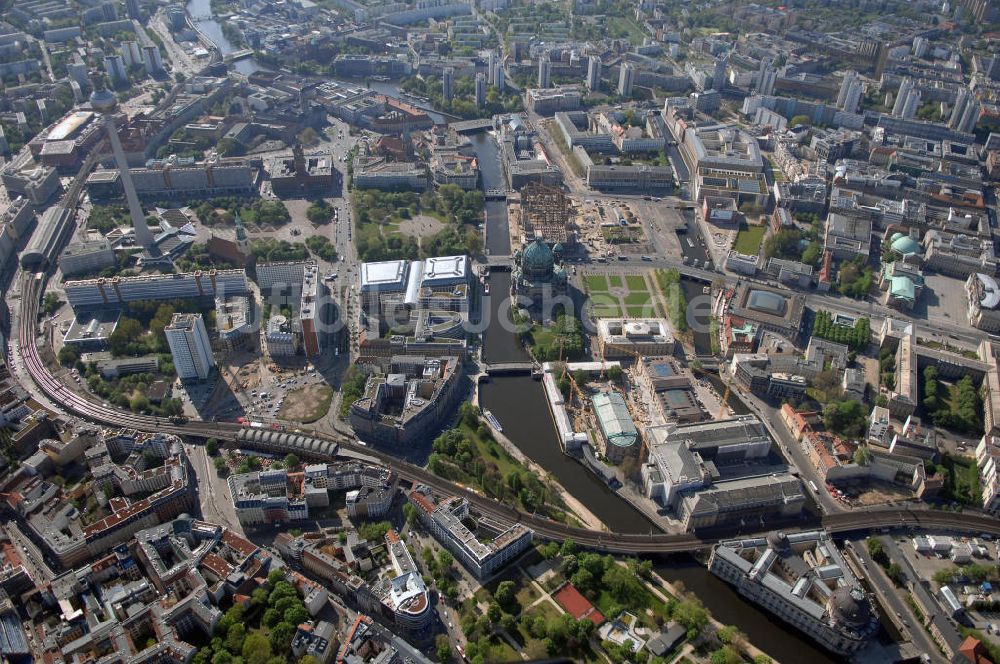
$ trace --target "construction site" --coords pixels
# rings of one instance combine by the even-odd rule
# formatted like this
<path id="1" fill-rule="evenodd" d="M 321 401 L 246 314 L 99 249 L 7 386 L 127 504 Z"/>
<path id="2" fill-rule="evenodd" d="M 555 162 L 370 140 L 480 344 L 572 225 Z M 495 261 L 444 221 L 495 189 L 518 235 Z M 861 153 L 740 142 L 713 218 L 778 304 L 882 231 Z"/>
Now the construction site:
<path id="1" fill-rule="evenodd" d="M 575 252 L 577 241 L 577 232 L 571 221 L 575 216 L 570 199 L 560 188 L 539 183 L 532 183 L 521 189 L 520 202 L 511 202 L 508 207 L 508 215 L 513 225 L 520 230 L 520 242 L 522 247 L 537 237 L 544 238 L 548 243 L 561 245 L 564 252 Z"/>

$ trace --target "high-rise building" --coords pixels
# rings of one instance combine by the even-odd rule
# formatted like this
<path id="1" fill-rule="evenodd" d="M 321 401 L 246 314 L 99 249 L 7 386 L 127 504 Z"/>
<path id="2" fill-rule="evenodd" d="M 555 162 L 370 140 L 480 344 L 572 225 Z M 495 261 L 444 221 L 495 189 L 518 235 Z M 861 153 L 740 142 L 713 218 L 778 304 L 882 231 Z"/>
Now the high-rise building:
<path id="1" fill-rule="evenodd" d="M 163 71 L 163 67 L 162 58 L 158 46 L 154 45 L 142 46 L 142 54 L 144 67 L 150 76 Z"/>
<path id="2" fill-rule="evenodd" d="M 726 77 L 728 66 L 728 56 L 724 56 L 716 59 L 713 73 L 712 84 L 713 89 L 721 92 L 725 88 L 726 82 Z"/>
<path id="3" fill-rule="evenodd" d="M 442 95 L 445 102 L 450 102 L 453 98 L 454 75 L 455 71 L 453 67 L 445 67 L 442 73 Z"/>
<path id="4" fill-rule="evenodd" d="M 848 113 L 856 113 L 859 107 L 864 91 L 864 84 L 861 80 L 859 75 L 852 70 L 847 72 L 842 82 L 837 99 L 837 106 Z"/>
<path id="5" fill-rule="evenodd" d="M 489 85 L 495 85 L 495 80 L 496 69 L 498 58 L 497 53 L 495 50 L 491 50 L 488 55 L 487 68 L 487 81 Z"/>
<path id="6" fill-rule="evenodd" d="M 141 49 L 137 41 L 131 40 L 129 41 L 122 42 L 121 47 L 122 54 L 126 67 L 130 67 L 139 65 L 143 65 L 143 57 Z"/>
<path id="7" fill-rule="evenodd" d="M 586 83 L 587 88 L 592 91 L 596 91 L 600 89 L 601 72 L 602 64 L 601 58 L 595 55 L 589 56 Z"/>
<path id="8" fill-rule="evenodd" d="M 128 79 L 125 62 L 122 56 L 118 55 L 107 55 L 104 59 L 105 70 L 112 84 L 116 86 L 120 84 L 128 81 Z"/>
<path id="9" fill-rule="evenodd" d="M 624 97 L 631 97 L 633 88 L 635 75 L 635 69 L 633 65 L 629 63 L 621 63 L 617 92 Z"/>
<path id="10" fill-rule="evenodd" d="M 958 131 L 965 132 L 969 132 L 973 131 L 979 119 L 981 107 L 973 92 L 968 89 L 963 87 L 958 92 L 955 103 L 948 121 L 948 126 Z"/>
<path id="11" fill-rule="evenodd" d="M 117 6 L 111 2 L 107 2 L 100 7 L 105 21 L 109 22 L 118 20 L 118 13 Z"/>
<path id="12" fill-rule="evenodd" d="M 892 110 L 892 115 L 902 117 L 910 94 L 914 89 L 913 80 L 906 76 L 901 82 Z"/>
<path id="13" fill-rule="evenodd" d="M 485 107 L 486 101 L 486 77 L 482 72 L 476 73 L 475 86 L 475 101 L 477 109 Z"/>
<path id="14" fill-rule="evenodd" d="M 174 315 L 169 325 L 164 329 L 177 375 L 182 380 L 206 380 L 215 364 L 208 334 L 201 314 L 179 313 Z"/>
<path id="15" fill-rule="evenodd" d="M 126 12 L 129 19 L 138 20 L 141 18 L 141 14 L 139 0 L 125 0 Z"/>
<path id="16" fill-rule="evenodd" d="M 493 78 L 493 85 L 498 88 L 499 91 L 504 91 L 505 87 L 505 79 L 502 59 L 499 59 L 495 66 L 495 70 Z"/>
<path id="17" fill-rule="evenodd" d="M 145 249 L 144 259 L 158 257 L 160 253 L 148 226 L 134 186 L 126 157 L 120 141 L 115 123 L 114 114 L 117 107 L 117 100 L 114 94 L 102 86 L 96 86 L 90 98 L 91 107 L 97 112 L 102 114 L 104 124 L 123 186 L 134 231 L 135 243 Z"/>
<path id="18" fill-rule="evenodd" d="M 911 51 L 914 56 L 918 58 L 924 57 L 929 47 L 929 40 L 923 36 L 917 36 L 913 39 Z"/>
<path id="19" fill-rule="evenodd" d="M 543 89 L 550 87 L 551 81 L 551 75 L 552 63 L 547 53 L 544 55 L 540 57 L 538 72 L 538 87 Z"/>
<path id="20" fill-rule="evenodd" d="M 770 58 L 765 57 L 761 61 L 760 66 L 755 79 L 755 87 L 758 94 L 767 96 L 773 94 L 777 75 L 777 71 Z"/>
<path id="21" fill-rule="evenodd" d="M 989 79 L 995 81 L 1000 80 L 1000 56 L 995 55 L 988 61 L 986 73 Z"/>

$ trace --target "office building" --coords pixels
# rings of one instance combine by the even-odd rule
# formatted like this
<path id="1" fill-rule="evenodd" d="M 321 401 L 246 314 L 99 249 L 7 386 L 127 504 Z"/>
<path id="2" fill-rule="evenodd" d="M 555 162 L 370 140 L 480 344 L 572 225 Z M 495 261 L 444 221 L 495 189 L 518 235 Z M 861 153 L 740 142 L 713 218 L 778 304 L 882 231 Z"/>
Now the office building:
<path id="1" fill-rule="evenodd" d="M 356 189 L 405 190 L 423 191 L 430 186 L 427 170 L 424 164 L 415 162 L 391 161 L 384 157 L 376 156 L 359 155 L 354 158 L 352 180 Z"/>
<path id="2" fill-rule="evenodd" d="M 440 428 L 461 397 L 460 384 L 464 375 L 462 364 L 457 357 L 423 357 L 400 356 L 392 358 L 386 367 L 386 373 L 374 374 L 368 378 L 363 395 L 350 406 L 349 421 L 356 436 L 367 442 L 399 448 L 407 448 L 429 437 Z"/>
<path id="3" fill-rule="evenodd" d="M 844 656 L 862 649 L 878 632 L 878 619 L 868 596 L 836 545 L 825 531 L 810 531 L 785 534 L 779 531 L 761 537 L 724 541 L 714 547 L 709 562 L 711 572 L 736 588 L 740 594 L 797 628 L 826 649 Z"/>
<path id="4" fill-rule="evenodd" d="M 551 83 L 551 77 L 552 63 L 547 53 L 540 57 L 538 71 L 538 88 L 544 89 L 550 87 Z"/>
<path id="5" fill-rule="evenodd" d="M 602 62 L 599 56 L 593 55 L 588 58 L 588 63 L 586 79 L 586 85 L 589 91 L 600 91 Z"/>
<path id="6" fill-rule="evenodd" d="M 525 103 L 528 109 L 540 115 L 549 115 L 561 111 L 572 111 L 580 108 L 582 99 L 579 90 L 571 88 L 546 88 L 528 89 L 525 96 Z"/>
<path id="7" fill-rule="evenodd" d="M 965 286 L 968 298 L 968 320 L 975 328 L 994 334 L 1000 332 L 1000 286 L 994 276 L 977 272 L 970 275 L 966 281 Z"/>
<path id="8" fill-rule="evenodd" d="M 116 265 L 116 258 L 115 253 L 106 239 L 94 241 L 80 242 L 71 244 L 61 253 L 59 260 L 59 267 L 65 278 L 81 274 L 97 272 L 105 268 Z"/>
<path id="9" fill-rule="evenodd" d="M 140 4 L 139 0 L 125 0 L 126 11 L 129 19 L 134 20 L 140 20 L 141 17 Z"/>
<path id="10" fill-rule="evenodd" d="M 299 337 L 294 328 L 292 321 L 281 315 L 273 315 L 268 319 L 266 327 L 265 340 L 268 353 L 272 358 L 293 356 L 298 352 L 299 342 Z"/>
<path id="11" fill-rule="evenodd" d="M 495 66 L 495 71 L 493 76 L 494 86 L 502 93 L 505 89 L 505 78 L 503 60 L 499 59 Z"/>
<path id="12" fill-rule="evenodd" d="M 215 364 L 208 333 L 201 314 L 180 313 L 173 316 L 170 324 L 164 330 L 178 377 L 182 380 L 206 380 Z"/>
<path id="13" fill-rule="evenodd" d="M 455 71 L 453 67 L 445 67 L 442 73 L 442 95 L 445 102 L 451 102 L 454 94 L 454 79 Z"/>
<path id="14" fill-rule="evenodd" d="M 307 356 L 314 357 L 320 353 L 323 347 L 323 341 L 320 296 L 326 291 L 319 281 L 318 265 L 312 264 L 306 266 L 304 271 L 300 303 L 298 314 L 301 328 L 302 347 Z"/>
<path id="15" fill-rule="evenodd" d="M 631 97 L 635 76 L 635 66 L 629 63 L 623 63 L 620 67 L 620 71 L 617 91 L 620 96 L 627 97 Z"/>

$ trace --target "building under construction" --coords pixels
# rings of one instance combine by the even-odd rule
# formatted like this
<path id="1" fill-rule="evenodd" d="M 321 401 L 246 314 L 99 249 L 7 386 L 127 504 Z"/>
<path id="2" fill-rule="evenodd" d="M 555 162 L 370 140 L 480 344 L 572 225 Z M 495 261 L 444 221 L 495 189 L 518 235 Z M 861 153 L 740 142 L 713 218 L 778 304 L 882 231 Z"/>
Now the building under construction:
<path id="1" fill-rule="evenodd" d="M 568 245 L 576 242 L 576 236 L 570 225 L 570 205 L 568 197 L 559 187 L 538 183 L 529 183 L 520 192 L 521 198 L 520 203 L 522 219 L 522 228 L 527 241 L 541 236 L 547 243 Z"/>

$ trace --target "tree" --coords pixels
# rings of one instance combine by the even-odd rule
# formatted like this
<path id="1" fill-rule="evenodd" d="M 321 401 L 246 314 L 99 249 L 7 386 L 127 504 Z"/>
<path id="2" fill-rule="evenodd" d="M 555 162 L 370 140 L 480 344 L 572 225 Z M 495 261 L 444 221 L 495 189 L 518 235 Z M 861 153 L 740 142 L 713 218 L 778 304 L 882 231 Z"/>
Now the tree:
<path id="1" fill-rule="evenodd" d="M 452 653 L 450 642 L 447 635 L 443 634 L 439 634 L 436 638 L 435 645 L 436 643 L 436 655 L 439 661 L 445 662 L 451 659 Z"/>
<path id="2" fill-rule="evenodd" d="M 141 394 L 137 394 L 132 397 L 129 403 L 130 409 L 135 412 L 142 412 L 149 408 L 149 401 L 147 397 Z"/>
<path id="3" fill-rule="evenodd" d="M 246 664 L 266 664 L 267 660 L 271 657 L 272 649 L 268 638 L 258 631 L 253 631 L 245 637 L 243 644 L 241 653 Z"/>
<path id="4" fill-rule="evenodd" d="M 284 459 L 285 467 L 290 470 L 294 470 L 298 468 L 300 462 L 298 457 L 293 453 L 288 453 Z"/>
<path id="5" fill-rule="evenodd" d="M 794 127 L 798 125 L 810 126 L 812 123 L 808 115 L 800 114 L 792 117 L 789 121 L 789 126 Z"/>
<path id="6" fill-rule="evenodd" d="M 52 316 L 60 307 L 62 303 L 57 294 L 53 292 L 49 292 L 45 294 L 43 301 L 43 310 L 47 315 Z"/>
<path id="7" fill-rule="evenodd" d="M 560 551 L 560 555 L 564 556 L 576 553 L 577 548 L 575 543 L 571 538 L 566 538 L 563 542 Z"/>
<path id="8" fill-rule="evenodd" d="M 494 598 L 501 607 L 508 608 L 510 607 L 515 598 L 515 585 L 512 581 L 506 580 L 500 583 L 494 593 Z"/>
<path id="9" fill-rule="evenodd" d="M 406 502 L 403 506 L 403 512 L 405 516 L 406 520 L 408 524 L 412 525 L 416 523 L 419 515 L 416 507 L 410 503 Z"/>
<path id="10" fill-rule="evenodd" d="M 824 424 L 827 429 L 835 433 L 852 437 L 859 437 L 864 430 L 867 418 L 861 403 L 855 400 L 847 400 L 845 401 L 834 401 L 827 404 L 824 409 Z"/>
<path id="11" fill-rule="evenodd" d="M 501 617 L 502 613 L 500 606 L 494 602 L 489 604 L 486 615 L 490 622 L 494 624 L 498 623 Z"/>
<path id="12" fill-rule="evenodd" d="M 289 649 L 296 630 L 296 626 L 287 622 L 279 622 L 272 630 L 270 634 L 270 643 L 272 652 L 282 654 L 286 653 Z"/>
<path id="13" fill-rule="evenodd" d="M 701 630 L 708 622 L 708 613 L 701 603 L 694 599 L 685 599 L 677 604 L 672 615 L 673 619 L 681 625 L 690 631 L 694 630 L 695 634 Z"/>
<path id="14" fill-rule="evenodd" d="M 243 624 L 237 623 L 230 626 L 226 635 L 225 642 L 226 649 L 234 653 L 241 652 L 244 640 L 246 636 L 246 630 Z"/>
<path id="15" fill-rule="evenodd" d="M 742 664 L 743 660 L 742 656 L 731 644 L 712 652 L 710 656 L 710 660 L 711 664 Z"/>
<path id="16" fill-rule="evenodd" d="M 218 453 L 219 447 L 219 441 L 215 438 L 209 438 L 206 442 L 205 447 L 207 454 L 214 456 Z"/>
<path id="17" fill-rule="evenodd" d="M 76 346 L 71 344 L 65 344 L 60 350 L 58 354 L 58 360 L 61 365 L 66 366 L 70 366 L 75 365 L 80 358 L 80 353 Z"/>

